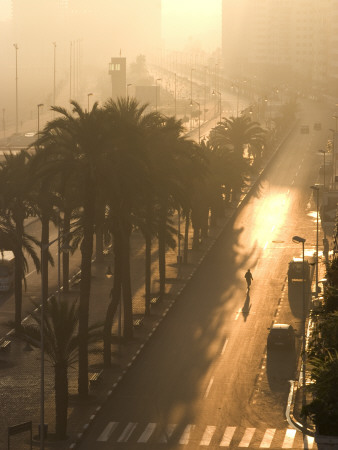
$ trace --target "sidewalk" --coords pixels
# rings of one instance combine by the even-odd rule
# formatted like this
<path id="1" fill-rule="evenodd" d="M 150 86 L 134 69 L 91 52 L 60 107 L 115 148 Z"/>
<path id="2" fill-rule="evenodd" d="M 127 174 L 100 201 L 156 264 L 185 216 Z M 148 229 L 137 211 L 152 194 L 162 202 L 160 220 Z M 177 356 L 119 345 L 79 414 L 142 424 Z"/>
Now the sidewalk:
<path id="1" fill-rule="evenodd" d="M 152 306 L 151 316 L 146 318 L 141 326 L 135 328 L 134 338 L 125 343 L 122 339 L 120 354 L 117 340 L 113 348 L 112 368 L 104 370 L 102 379 L 97 386 L 91 388 L 88 400 L 80 401 L 77 396 L 77 366 L 69 369 L 69 390 L 70 394 L 68 428 L 69 440 L 62 442 L 46 441 L 45 448 L 56 448 L 63 450 L 76 447 L 76 442 L 82 439 L 86 430 L 102 405 L 133 362 L 170 308 L 179 297 L 180 292 L 184 289 L 203 259 L 215 242 L 238 207 L 245 202 L 249 189 L 237 205 L 230 205 L 226 210 L 226 215 L 210 230 L 208 238 L 202 242 L 197 250 L 189 250 L 188 265 L 177 266 L 177 252 L 168 251 L 166 257 L 167 278 L 166 295 L 161 303 Z M 40 350 L 31 348 L 13 337 L 10 351 L 0 353 L 0 399 L 1 405 L 0 426 L 2 431 L 0 435 L 0 448 L 7 449 L 7 427 L 33 420 L 33 436 L 36 435 L 40 421 Z M 94 262 L 92 269 L 92 283 L 90 309 L 90 317 L 93 322 L 103 321 L 109 301 L 109 295 L 112 285 L 112 280 L 105 277 L 107 266 L 113 266 L 113 254 L 107 254 L 102 263 Z M 135 316 L 144 315 L 144 241 L 140 232 L 133 232 L 131 242 L 131 272 L 132 278 L 133 312 Z M 55 422 L 53 369 L 47 361 L 45 367 L 45 421 L 48 425 L 48 431 L 53 435 Z M 157 253 L 157 245 L 155 241 L 152 256 L 152 292 L 155 297 L 159 289 Z M 29 433 L 11 437 L 11 448 L 19 450 L 28 448 Z M 103 368 L 101 351 L 89 356 L 89 373 L 98 372 Z M 79 285 L 75 283 L 66 298 L 79 298 Z M 259 175 L 251 184 L 251 188 L 259 182 Z M 192 240 L 192 230 L 190 227 L 189 244 L 190 249 Z M 39 448 L 39 441 L 34 441 L 34 447 Z M 112 332 L 117 336 L 117 324 Z M 0 302 L 0 312 L 3 313 L 3 306 Z"/>

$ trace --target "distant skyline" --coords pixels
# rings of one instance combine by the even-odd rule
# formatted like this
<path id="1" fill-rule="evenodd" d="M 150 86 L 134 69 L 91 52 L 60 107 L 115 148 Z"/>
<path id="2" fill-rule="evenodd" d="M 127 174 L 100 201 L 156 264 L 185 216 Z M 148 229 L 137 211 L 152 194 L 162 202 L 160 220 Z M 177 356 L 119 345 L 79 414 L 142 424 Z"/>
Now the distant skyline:
<path id="1" fill-rule="evenodd" d="M 202 49 L 209 51 L 221 47 L 221 0 L 162 0 L 162 37 L 166 47 L 170 49 L 175 48 L 181 49 L 185 47 L 189 44 L 201 45 Z M 11 0 L 0 0 L 0 21 L 7 21 L 10 17 L 10 6 Z"/>

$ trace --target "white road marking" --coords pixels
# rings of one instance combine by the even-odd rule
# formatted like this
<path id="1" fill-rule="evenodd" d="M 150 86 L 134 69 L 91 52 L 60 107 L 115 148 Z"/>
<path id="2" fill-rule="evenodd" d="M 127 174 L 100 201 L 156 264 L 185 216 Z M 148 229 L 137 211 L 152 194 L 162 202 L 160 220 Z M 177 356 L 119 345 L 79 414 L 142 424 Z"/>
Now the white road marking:
<path id="1" fill-rule="evenodd" d="M 125 428 L 124 430 L 118 439 L 117 442 L 127 442 L 129 438 L 135 429 L 137 425 L 137 423 L 129 423 Z"/>
<path id="2" fill-rule="evenodd" d="M 103 442 L 107 441 L 113 432 L 116 428 L 118 424 L 118 422 L 109 422 L 106 427 L 98 438 L 97 440 Z"/>
<path id="3" fill-rule="evenodd" d="M 216 429 L 216 426 L 207 426 L 207 427 L 203 435 L 200 445 L 208 446 L 210 443 L 214 433 Z"/>
<path id="4" fill-rule="evenodd" d="M 270 448 L 271 443 L 273 439 L 276 429 L 267 429 L 262 440 L 261 445 L 260 443 L 260 448 Z"/>
<path id="5" fill-rule="evenodd" d="M 294 185 L 295 181 L 294 179 L 291 183 L 291 185 Z"/>
<path id="6" fill-rule="evenodd" d="M 159 440 L 160 443 L 168 443 L 168 442 L 174 431 L 176 427 L 176 424 L 171 424 L 167 425 L 165 430 L 161 435 L 161 436 Z"/>
<path id="7" fill-rule="evenodd" d="M 242 311 L 242 309 L 239 309 L 237 313 L 236 312 L 235 320 L 237 320 Z"/>
<path id="8" fill-rule="evenodd" d="M 295 438 L 296 430 L 292 429 L 287 429 L 285 437 L 283 443 L 282 448 L 292 448 L 294 439 Z"/>
<path id="9" fill-rule="evenodd" d="M 230 444 L 233 436 L 236 429 L 236 427 L 226 427 L 226 429 L 221 442 L 220 445 L 222 447 L 228 447 Z"/>
<path id="10" fill-rule="evenodd" d="M 226 339 L 223 346 L 221 353 L 223 355 L 225 351 L 227 344 L 228 344 L 228 340 Z"/>
<path id="11" fill-rule="evenodd" d="M 264 251 L 268 245 L 268 241 L 267 240 L 264 246 Z"/>
<path id="12" fill-rule="evenodd" d="M 250 442 L 256 429 L 257 428 L 247 428 L 245 431 L 244 435 L 238 446 L 241 447 L 248 447 L 250 444 Z"/>
<path id="13" fill-rule="evenodd" d="M 214 380 L 214 377 L 211 378 L 206 391 L 204 397 L 205 398 L 207 398 L 208 395 Z"/>
<path id="14" fill-rule="evenodd" d="M 189 443 L 190 435 L 194 427 L 194 425 L 187 425 L 184 430 L 179 441 L 179 444 L 181 444 L 185 445 Z"/>
<path id="15" fill-rule="evenodd" d="M 275 227 L 275 225 L 273 225 L 271 231 L 272 233 L 274 231 Z"/>
<path id="16" fill-rule="evenodd" d="M 312 449 L 313 447 L 314 441 L 314 437 L 310 436 L 305 436 L 304 439 L 304 448 Z"/>
<path id="17" fill-rule="evenodd" d="M 153 433 L 156 427 L 156 423 L 149 423 L 144 431 L 140 437 L 137 442 L 140 443 L 146 443 L 149 439 Z"/>
<path id="18" fill-rule="evenodd" d="M 291 194 L 290 193 L 290 189 L 287 190 L 287 195 Z"/>

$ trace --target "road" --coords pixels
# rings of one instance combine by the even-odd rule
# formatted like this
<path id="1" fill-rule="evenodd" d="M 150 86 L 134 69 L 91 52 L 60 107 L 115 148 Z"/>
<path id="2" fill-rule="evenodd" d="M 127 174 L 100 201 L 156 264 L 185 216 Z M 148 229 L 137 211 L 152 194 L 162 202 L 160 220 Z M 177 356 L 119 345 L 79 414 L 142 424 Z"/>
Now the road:
<path id="1" fill-rule="evenodd" d="M 288 262 L 292 257 L 301 255 L 301 248 L 292 242 L 292 236 L 296 234 L 306 238 L 306 254 L 312 254 L 315 248 L 316 224 L 313 216 L 310 185 L 316 182 L 321 158 L 317 152 L 328 136 L 326 125 L 321 132 L 313 132 L 311 123 L 323 120 L 321 110 L 314 113 L 308 105 L 303 111 L 303 119 L 311 125 L 310 135 L 302 135 L 297 129 L 286 143 L 282 153 L 275 159 L 254 194 L 221 236 L 178 301 L 102 408 L 80 448 L 84 449 L 133 449 L 182 448 L 193 449 L 206 447 L 213 449 L 222 447 L 279 448 L 303 448 L 302 436 L 287 425 L 285 411 L 289 387 L 288 380 L 296 377 L 297 361 L 300 349 L 301 305 L 288 303 L 286 279 Z M 273 321 L 292 324 L 298 331 L 296 352 L 278 355 L 266 353 L 267 330 Z M 250 293 L 246 292 L 244 273 L 249 267 L 252 271 L 254 279 Z M 316 448 L 311 439 L 308 448 Z"/>

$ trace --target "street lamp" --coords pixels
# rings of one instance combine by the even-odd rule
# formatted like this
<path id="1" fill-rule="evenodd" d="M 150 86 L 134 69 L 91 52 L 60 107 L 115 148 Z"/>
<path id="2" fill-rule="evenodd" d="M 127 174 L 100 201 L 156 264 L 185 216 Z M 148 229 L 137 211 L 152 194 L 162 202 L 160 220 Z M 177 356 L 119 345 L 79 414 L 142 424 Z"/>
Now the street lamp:
<path id="1" fill-rule="evenodd" d="M 133 83 L 129 83 L 128 85 L 127 83 L 127 99 L 129 96 L 129 88 L 132 84 Z"/>
<path id="2" fill-rule="evenodd" d="M 45 105 L 41 104 L 38 104 L 37 106 L 38 110 L 38 124 L 37 129 L 38 127 L 38 132 L 37 134 L 39 139 L 40 127 L 40 108 Z"/>
<path id="3" fill-rule="evenodd" d="M 316 298 L 318 295 L 318 244 L 319 224 L 319 187 L 315 185 L 309 187 L 316 192 Z"/>
<path id="4" fill-rule="evenodd" d="M 15 77 L 16 83 L 16 134 L 18 134 L 18 69 L 17 58 L 18 50 L 18 46 L 15 42 L 15 44 L 13 44 L 15 49 L 16 65 L 16 79 Z"/>
<path id="5" fill-rule="evenodd" d="M 322 149 L 318 151 L 320 152 L 319 153 L 323 154 L 324 159 L 323 163 L 324 162 L 323 180 L 323 186 L 325 191 L 326 184 L 325 181 L 326 181 L 325 179 L 326 173 L 325 175 L 326 169 L 325 157 L 326 151 Z"/>
<path id="6" fill-rule="evenodd" d="M 222 105 L 221 107 L 222 103 L 221 96 L 222 96 L 221 92 L 214 90 L 213 89 L 212 95 L 214 95 L 218 94 L 219 96 L 219 121 L 221 124 L 221 119 Z"/>
<path id="7" fill-rule="evenodd" d="M 121 328 L 122 320 L 122 315 L 121 298 L 119 299 L 118 310 L 118 350 L 120 354 L 121 352 L 121 334 L 122 326 Z M 111 269 L 111 266 L 108 266 L 105 275 L 107 279 L 109 279 L 113 277 L 113 273 Z"/>
<path id="8" fill-rule="evenodd" d="M 89 97 L 93 95 L 93 93 L 88 93 L 87 96 L 87 100 L 88 114 L 89 112 Z"/>
<path id="9" fill-rule="evenodd" d="M 303 383 L 302 402 L 302 406 L 305 407 L 306 403 L 306 337 L 305 328 L 306 316 L 305 293 L 305 256 L 304 245 L 306 241 L 304 238 L 297 236 L 293 236 L 291 240 L 295 243 L 302 243 L 302 276 L 303 280 L 302 287 L 302 328 L 302 372 Z M 305 420 L 306 422 L 306 417 Z"/>
<path id="10" fill-rule="evenodd" d="M 177 111 L 177 76 L 175 72 L 174 74 L 174 117 L 176 117 Z"/>
<path id="11" fill-rule="evenodd" d="M 156 83 L 155 98 L 155 109 L 157 112 L 157 106 L 158 96 L 157 92 L 158 88 L 157 90 L 158 87 L 157 82 L 162 80 L 163 79 L 159 78 L 157 80 L 156 78 Z"/>
<path id="12" fill-rule="evenodd" d="M 192 68 L 191 67 L 190 82 L 190 104 L 192 104 L 192 72 L 196 69 Z M 192 112 L 191 110 L 190 125 L 190 131 L 192 128 Z"/>
<path id="13" fill-rule="evenodd" d="M 192 110 L 193 103 L 197 104 L 199 109 L 198 126 L 199 133 L 198 136 L 198 141 L 200 145 L 200 103 L 194 100 L 191 100 L 191 104 L 190 102 L 191 109 Z M 191 111 L 191 115 L 192 115 L 192 111 Z"/>
<path id="14" fill-rule="evenodd" d="M 5 114 L 5 108 L 2 109 L 3 115 L 3 136 L 5 139 L 6 135 L 6 129 Z"/>
<path id="15" fill-rule="evenodd" d="M 54 69 L 53 86 L 53 106 L 55 106 L 56 98 L 56 42 L 53 42 L 54 50 Z M 53 116 L 55 116 L 55 111 L 53 111 Z"/>

